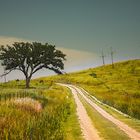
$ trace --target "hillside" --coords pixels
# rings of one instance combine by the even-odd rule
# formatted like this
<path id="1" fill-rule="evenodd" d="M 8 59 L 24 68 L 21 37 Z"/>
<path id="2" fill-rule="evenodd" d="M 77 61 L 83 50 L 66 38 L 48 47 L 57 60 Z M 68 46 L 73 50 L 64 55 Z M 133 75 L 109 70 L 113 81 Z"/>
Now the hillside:
<path id="1" fill-rule="evenodd" d="M 95 137 L 95 135 L 90 135 L 95 133 L 101 138 L 110 140 L 114 139 L 114 137 L 118 140 L 129 140 L 130 138 L 134 139 L 139 140 L 140 136 L 140 119 L 140 97 L 140 60 L 132 60 L 114 64 L 114 68 L 110 65 L 103 66 L 99 67 L 68 74 L 56 76 L 45 77 L 32 80 L 30 89 L 25 89 L 25 81 L 16 80 L 5 83 L 0 83 L 0 130 L 0 139 L 10 139 L 14 140 L 19 139 L 54 139 L 75 140 L 90 139 L 87 137 Z M 91 98 L 91 94 L 97 98 L 102 102 L 109 105 L 114 107 L 123 112 L 133 117 L 133 118 L 122 115 L 108 107 L 104 105 L 98 103 L 93 99 Z M 58 82 L 61 83 L 69 83 L 74 85 L 60 84 L 54 84 Z M 84 127 L 80 125 L 84 123 L 78 120 L 83 120 L 85 123 Z M 117 119 L 117 125 L 114 120 L 108 118 Z M 82 89 L 85 89 L 90 94 L 88 94 Z M 78 108 L 80 113 L 82 108 L 82 114 L 78 113 Z M 93 126 L 89 127 L 90 126 L 86 124 L 93 124 Z M 91 127 L 94 132 L 91 133 Z M 106 117 L 103 113 L 106 112 Z M 87 138 L 84 137 L 86 134 Z M 100 111 L 98 110 L 102 110 L 102 113 Z M 67 86 L 69 90 L 66 88 Z M 91 121 L 87 120 L 91 119 Z"/>
<path id="2" fill-rule="evenodd" d="M 140 60 L 131 60 L 127 61 L 121 62 L 114 64 L 114 68 L 112 68 L 112 65 L 108 65 L 95 68 L 90 68 L 90 69 L 77 72 L 63 75 L 59 76 L 54 76 L 46 78 L 43 78 L 43 79 L 55 82 L 69 83 L 73 83 L 74 84 L 79 85 L 85 89 L 92 95 L 93 95 L 101 101 L 116 108 L 121 111 L 133 117 L 140 119 L 140 108 L 139 110 L 140 104 Z"/>

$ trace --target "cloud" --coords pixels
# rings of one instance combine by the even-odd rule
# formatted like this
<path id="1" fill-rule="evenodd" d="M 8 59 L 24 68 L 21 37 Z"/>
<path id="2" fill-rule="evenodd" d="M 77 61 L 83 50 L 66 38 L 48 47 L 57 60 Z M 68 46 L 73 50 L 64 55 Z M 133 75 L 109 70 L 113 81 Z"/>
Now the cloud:
<path id="1" fill-rule="evenodd" d="M 31 40 L 24 39 L 20 38 L 12 37 L 0 36 L 0 45 L 10 45 L 14 43 L 15 42 L 31 42 Z"/>
<path id="2" fill-rule="evenodd" d="M 56 49 L 60 50 L 64 53 L 66 54 L 66 58 L 67 60 L 65 62 L 65 70 L 63 70 L 67 72 L 74 71 L 87 68 L 91 66 L 95 58 L 96 60 L 97 56 L 95 53 L 84 51 L 73 49 L 61 47 L 56 47 Z M 0 36 L 0 45 L 8 45 L 6 44 L 10 45 L 14 43 L 15 42 L 33 42 L 33 41 L 26 39 L 12 37 L 8 37 Z M 49 74 L 51 73 L 49 71 L 47 75 L 47 71 L 42 70 L 40 71 L 36 74 L 35 73 L 35 77 L 44 76 L 48 75 Z M 19 75 L 16 70 L 16 72 L 14 72 L 10 74 L 8 79 L 22 78 L 20 76 L 18 77 L 15 75 Z M 0 69 L 0 74 L 2 71 L 2 66 Z"/>
<path id="3" fill-rule="evenodd" d="M 61 47 L 59 48 L 64 54 L 65 52 L 66 56 L 67 61 L 65 63 L 66 67 L 69 68 L 73 66 L 76 67 L 80 66 L 79 67 L 83 65 L 84 66 L 88 64 L 86 63 L 91 63 L 91 61 L 92 61 L 98 56 L 94 53 L 85 51 L 76 50 L 74 49 L 70 49 L 62 48 Z"/>
<path id="4" fill-rule="evenodd" d="M 61 47 L 56 48 L 58 49 L 65 53 L 66 55 L 67 62 L 66 60 L 65 65 L 67 65 L 67 67 L 77 66 L 90 61 L 91 60 L 93 60 L 96 56 L 96 54 L 90 52 L 84 51 L 73 49 Z M 0 36 L 0 45 L 11 45 L 15 42 L 33 42 L 33 41 L 26 39 L 18 38 L 14 37 L 10 37 Z"/>

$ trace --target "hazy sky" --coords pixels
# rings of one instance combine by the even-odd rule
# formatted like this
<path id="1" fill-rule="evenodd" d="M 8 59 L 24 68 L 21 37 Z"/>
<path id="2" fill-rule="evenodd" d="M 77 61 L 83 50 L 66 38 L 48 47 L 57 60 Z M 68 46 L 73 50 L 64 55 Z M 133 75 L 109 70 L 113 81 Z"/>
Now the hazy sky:
<path id="1" fill-rule="evenodd" d="M 19 39 L 43 42 L 48 42 L 57 46 L 55 47 L 63 48 L 67 52 L 70 57 L 70 61 L 68 61 L 66 67 L 66 71 L 76 70 L 81 69 L 88 67 L 92 67 L 96 65 L 101 65 L 101 50 L 103 49 L 106 55 L 106 62 L 109 63 L 109 48 L 112 46 L 115 52 L 114 58 L 116 61 L 121 60 L 129 59 L 140 58 L 140 0 L 0 0 L 0 45 L 4 42 L 7 43 L 9 38 L 17 40 Z M 76 56 L 80 58 L 76 64 Z M 74 60 L 72 55 L 75 50 Z M 82 59 L 88 60 L 87 62 Z"/>

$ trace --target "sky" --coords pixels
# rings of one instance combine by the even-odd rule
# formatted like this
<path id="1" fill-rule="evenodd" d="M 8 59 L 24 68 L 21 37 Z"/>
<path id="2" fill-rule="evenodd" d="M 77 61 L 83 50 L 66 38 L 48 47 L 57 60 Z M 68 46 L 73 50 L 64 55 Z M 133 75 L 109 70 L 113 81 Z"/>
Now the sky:
<path id="1" fill-rule="evenodd" d="M 111 63 L 110 54 L 110 47 L 112 47 L 114 52 L 114 61 L 118 61 L 132 59 L 140 59 L 140 0 L 11 0 L 0 0 L 0 44 L 11 44 L 16 41 L 36 41 L 44 43 L 47 42 L 51 44 L 56 45 L 56 48 L 60 49 L 67 54 L 67 60 L 65 63 L 65 71 L 67 72 L 79 70 L 97 66 L 102 65 L 101 52 L 104 51 L 105 56 L 105 63 Z M 33 77 L 44 76 L 51 73 L 47 71 L 43 70 L 39 72 Z M 22 74 L 13 73 L 8 76 L 8 79 L 14 79 L 18 77 L 21 78 Z M 0 73 L 2 73 L 2 68 L 1 66 Z"/>

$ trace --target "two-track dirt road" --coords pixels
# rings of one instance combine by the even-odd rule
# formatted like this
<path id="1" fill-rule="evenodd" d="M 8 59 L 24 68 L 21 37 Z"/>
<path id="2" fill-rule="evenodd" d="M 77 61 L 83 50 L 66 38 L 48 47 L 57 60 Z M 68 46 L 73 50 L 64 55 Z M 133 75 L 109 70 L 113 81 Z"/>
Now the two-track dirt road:
<path id="1" fill-rule="evenodd" d="M 71 91 L 73 93 L 74 97 L 77 107 L 77 114 L 79 118 L 79 120 L 85 140 L 97 140 L 101 139 L 98 134 L 98 131 L 94 128 L 90 119 L 86 112 L 85 108 L 84 107 L 78 97 L 77 94 L 80 94 L 85 100 L 87 102 L 95 109 L 105 118 L 112 122 L 113 123 L 127 134 L 131 139 L 136 140 L 140 140 L 140 133 L 135 130 L 124 123 L 115 118 L 108 113 L 92 101 L 86 96 L 84 95 L 83 91 L 79 88 L 73 85 L 64 84 L 60 84 L 60 85 L 68 87 Z"/>
<path id="2" fill-rule="evenodd" d="M 83 137 L 84 135 L 85 140 L 100 140 L 97 130 L 93 127 L 92 123 L 83 105 L 79 99 L 77 95 L 77 91 L 73 88 L 69 86 L 67 86 L 72 92 L 74 96 L 75 102 L 77 106 L 77 113 L 79 120 L 80 125 L 82 129 Z"/>

